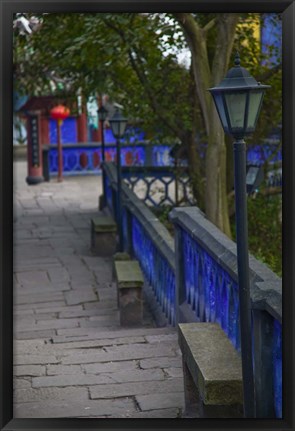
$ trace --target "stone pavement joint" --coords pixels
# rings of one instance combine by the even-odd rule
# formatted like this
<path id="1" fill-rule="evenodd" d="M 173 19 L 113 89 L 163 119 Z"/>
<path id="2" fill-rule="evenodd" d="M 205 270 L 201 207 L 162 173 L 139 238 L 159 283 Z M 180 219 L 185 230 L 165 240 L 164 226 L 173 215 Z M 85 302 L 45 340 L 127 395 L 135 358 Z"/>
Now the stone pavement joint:
<path id="1" fill-rule="evenodd" d="M 101 176 L 67 177 L 59 184 L 55 178 L 35 186 L 28 186 L 25 181 L 27 175 L 26 162 L 16 161 L 14 167 L 14 418 L 21 418 L 172 418 L 181 417 L 184 401 L 182 363 L 175 327 L 156 328 L 148 307 L 144 307 L 143 326 L 128 329 L 120 327 L 116 287 L 113 278 L 113 258 L 95 257 L 90 250 L 90 220 L 98 215 L 98 197 L 101 193 Z"/>

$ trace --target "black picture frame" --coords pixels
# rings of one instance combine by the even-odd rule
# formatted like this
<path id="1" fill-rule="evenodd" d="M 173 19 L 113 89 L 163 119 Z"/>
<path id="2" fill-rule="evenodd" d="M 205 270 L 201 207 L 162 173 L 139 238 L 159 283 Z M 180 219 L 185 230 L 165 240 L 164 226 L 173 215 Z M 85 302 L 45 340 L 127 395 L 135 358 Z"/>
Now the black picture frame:
<path id="1" fill-rule="evenodd" d="M 123 1 L 115 0 L 102 1 L 96 0 L 83 2 L 62 0 L 40 1 L 28 1 L 0 0 L 1 35 L 0 110 L 1 119 L 0 128 L 0 161 L 1 165 L 0 194 L 1 201 L 0 224 L 1 231 L 0 240 L 0 271 L 1 277 L 0 308 L 0 430 L 47 430 L 72 429 L 126 430 L 135 429 L 139 430 L 208 429 L 252 429 L 295 429 L 294 370 L 294 306 L 295 274 L 294 233 L 295 179 L 294 135 L 295 105 L 295 3 L 290 0 L 226 0 L 189 0 L 181 2 L 176 0 Z M 13 196 L 12 97 L 12 23 L 13 13 L 25 12 L 126 12 L 134 12 L 246 12 L 281 12 L 283 19 L 283 156 L 282 162 L 283 170 L 283 419 L 273 420 L 223 419 L 151 419 L 147 420 L 119 419 L 13 419 L 12 383 L 13 379 L 13 319 L 12 312 L 13 268 Z"/>

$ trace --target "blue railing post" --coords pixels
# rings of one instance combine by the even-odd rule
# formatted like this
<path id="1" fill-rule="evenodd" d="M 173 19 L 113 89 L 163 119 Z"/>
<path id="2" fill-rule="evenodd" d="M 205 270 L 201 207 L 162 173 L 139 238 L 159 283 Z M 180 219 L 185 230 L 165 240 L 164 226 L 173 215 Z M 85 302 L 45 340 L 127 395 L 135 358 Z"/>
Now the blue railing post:
<path id="1" fill-rule="evenodd" d="M 176 325 L 183 322 L 184 320 L 180 312 L 180 307 L 185 301 L 186 297 L 185 293 L 184 270 L 184 260 L 182 250 L 182 239 L 181 232 L 178 228 L 175 231 L 175 260 L 176 266 L 175 264 L 176 269 L 175 280 L 175 317 Z"/>

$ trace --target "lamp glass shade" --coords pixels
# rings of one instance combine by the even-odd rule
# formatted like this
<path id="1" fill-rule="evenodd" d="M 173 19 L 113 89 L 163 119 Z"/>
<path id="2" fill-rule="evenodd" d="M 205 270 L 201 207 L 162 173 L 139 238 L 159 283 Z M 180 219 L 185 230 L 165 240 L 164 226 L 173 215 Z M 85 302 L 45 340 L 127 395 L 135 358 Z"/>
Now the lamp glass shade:
<path id="1" fill-rule="evenodd" d="M 228 131 L 228 124 L 226 116 L 225 111 L 222 94 L 217 92 L 213 94 L 213 96 L 216 108 L 220 118 L 220 120 L 225 131 Z"/>
<path id="2" fill-rule="evenodd" d="M 123 117 L 119 111 L 117 111 L 114 115 L 109 121 L 112 131 L 113 134 L 115 138 L 122 138 L 124 134 L 126 128 L 127 122 L 128 121 L 127 118 Z"/>
<path id="3" fill-rule="evenodd" d="M 247 124 L 247 128 L 251 129 L 255 129 L 261 106 L 264 93 L 264 91 L 255 91 L 251 92 L 250 91 L 249 98 L 248 119 Z"/>
<path id="4" fill-rule="evenodd" d="M 227 73 L 226 77 L 216 86 L 208 89 L 213 97 L 224 131 L 237 139 L 241 139 L 246 135 L 253 133 L 255 129 L 262 103 L 263 95 L 266 89 L 271 86 L 263 85 L 252 77 L 246 69 L 240 66 L 240 59 L 238 51 L 235 56 L 234 65 Z"/>
<path id="5" fill-rule="evenodd" d="M 229 118 L 230 127 L 232 130 L 237 129 L 243 129 L 245 124 L 246 103 L 247 97 L 247 92 L 230 92 L 224 94 L 225 99 Z"/>
<path id="6" fill-rule="evenodd" d="M 99 121 L 105 121 L 107 117 L 108 111 L 102 106 L 98 109 L 97 114 L 98 112 L 98 117 Z"/>

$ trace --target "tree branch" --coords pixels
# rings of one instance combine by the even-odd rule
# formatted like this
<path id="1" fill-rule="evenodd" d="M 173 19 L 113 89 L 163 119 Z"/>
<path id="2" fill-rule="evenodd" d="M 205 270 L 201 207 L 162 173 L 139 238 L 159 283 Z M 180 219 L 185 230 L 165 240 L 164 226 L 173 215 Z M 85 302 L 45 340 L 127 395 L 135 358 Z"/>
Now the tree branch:
<path id="1" fill-rule="evenodd" d="M 216 18 L 214 18 L 206 24 L 202 29 L 202 31 L 206 37 L 207 32 L 216 25 Z"/>
<path id="2" fill-rule="evenodd" d="M 266 71 L 261 75 L 257 77 L 257 81 L 264 82 L 262 81 L 267 81 L 269 79 L 274 75 L 279 72 L 282 68 L 282 63 L 279 63 L 279 64 L 270 69 Z"/>

